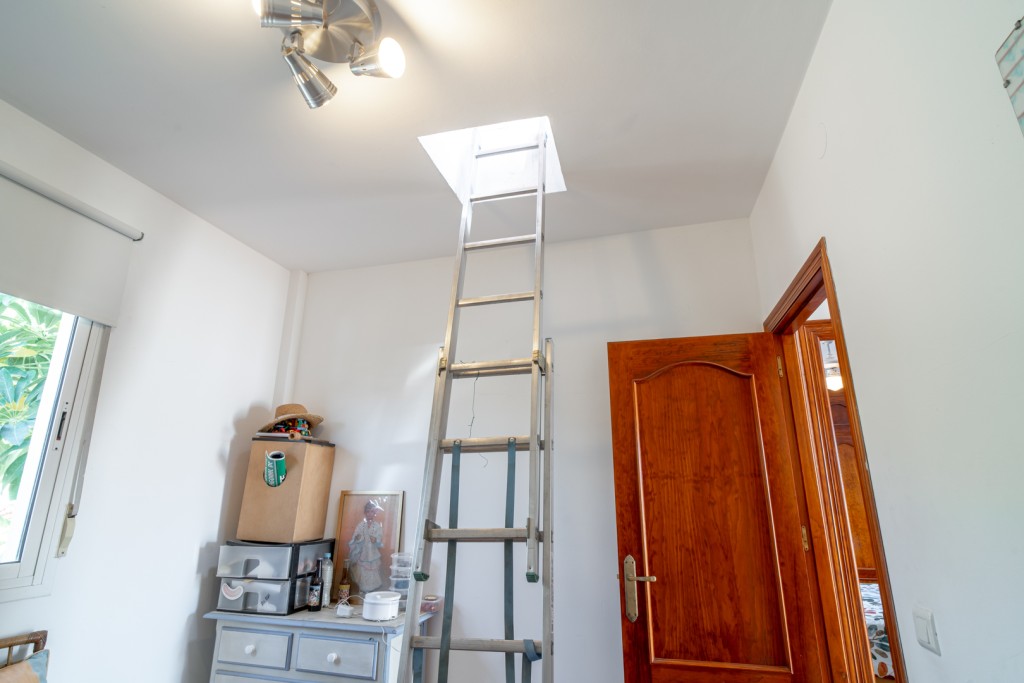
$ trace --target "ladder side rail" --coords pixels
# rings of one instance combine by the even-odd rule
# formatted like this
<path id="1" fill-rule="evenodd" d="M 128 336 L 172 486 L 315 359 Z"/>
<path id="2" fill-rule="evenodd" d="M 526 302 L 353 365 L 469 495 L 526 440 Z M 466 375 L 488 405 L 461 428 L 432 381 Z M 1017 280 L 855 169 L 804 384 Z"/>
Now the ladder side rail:
<path id="1" fill-rule="evenodd" d="M 515 640 L 514 609 L 514 576 L 513 567 L 514 553 L 513 542 L 505 541 L 503 551 L 504 568 L 503 575 L 504 598 L 503 602 L 504 622 L 504 639 L 509 640 Z M 505 528 L 512 529 L 514 525 L 514 512 L 516 488 L 516 469 L 517 449 L 515 439 L 510 437 L 507 448 Z M 506 653 L 505 659 L 506 683 L 515 683 L 515 659 L 512 653 Z"/>
<path id="2" fill-rule="evenodd" d="M 541 331 L 542 318 L 541 314 L 543 291 L 544 239 L 544 226 L 546 183 L 546 158 L 547 138 L 546 134 L 541 134 L 543 139 L 538 142 L 538 150 L 537 191 L 535 223 L 536 239 L 534 243 L 534 290 L 533 331 L 532 350 L 533 358 L 538 361 L 541 353 L 541 344 L 543 337 Z"/>
<path id="3" fill-rule="evenodd" d="M 554 558 L 553 554 L 554 538 L 553 511 L 554 475 L 553 397 L 555 372 L 553 353 L 553 342 L 549 337 L 545 344 L 546 369 L 544 388 L 545 396 L 544 403 L 543 442 L 544 466 L 542 535 L 543 533 L 542 608 L 543 640 L 542 683 L 554 683 L 554 578 L 553 574 Z"/>
<path id="4" fill-rule="evenodd" d="M 451 630 L 454 610 L 455 582 L 455 574 L 457 558 L 458 544 L 454 543 L 448 545 L 444 597 L 440 643 L 440 653 L 437 679 L 438 683 L 447 683 L 450 657 Z M 460 442 L 456 441 L 451 457 L 451 484 L 449 504 L 449 528 L 458 528 L 459 494 L 460 485 L 461 453 Z"/>
<path id="5" fill-rule="evenodd" d="M 473 210 L 472 202 L 467 200 L 463 205 L 455 266 L 452 285 L 444 344 L 444 357 L 441 364 L 446 369 L 453 361 L 455 356 L 457 344 L 457 333 L 460 317 L 460 309 L 459 302 L 462 298 L 466 267 L 466 251 L 465 246 L 469 239 L 471 231 Z"/>
<path id="6" fill-rule="evenodd" d="M 537 533 L 540 514 L 539 487 L 540 483 L 540 461 L 541 377 L 542 304 L 543 288 L 544 224 L 547 134 L 541 133 L 538 140 L 537 195 L 535 221 L 536 240 L 534 246 L 534 292 L 532 357 L 534 361 L 531 377 L 531 435 L 529 485 L 529 506 L 527 527 L 530 531 L 527 548 L 526 577 L 528 582 L 537 582 L 540 576 Z"/>
<path id="7" fill-rule="evenodd" d="M 429 576 L 433 544 L 426 541 L 428 526 L 434 526 L 442 472 L 441 462 L 443 454 L 439 445 L 446 436 L 449 412 L 452 378 L 448 370 L 457 348 L 457 331 L 460 311 L 458 301 L 462 294 L 466 266 L 465 245 L 469 240 L 472 224 L 472 185 L 462 208 L 455 266 L 446 327 L 444 345 L 441 349 L 433 399 L 422 490 L 414 556 L 414 581 L 410 582 L 410 598 L 415 597 L 416 608 L 410 610 L 408 598 L 405 631 L 408 635 L 417 632 L 419 597 L 422 591 L 422 583 Z M 398 682 L 405 683 L 410 680 L 413 656 L 410 638 L 406 638 L 403 643 L 399 661 Z M 475 177 L 477 160 L 473 157 L 471 178 Z"/>
<path id="8" fill-rule="evenodd" d="M 425 532 L 428 524 L 434 521 L 441 480 L 441 462 L 439 445 L 446 435 L 450 401 L 452 377 L 450 371 L 451 359 L 456 351 L 460 311 L 458 301 L 462 294 L 466 265 L 464 246 L 471 228 L 472 208 L 469 202 L 464 202 L 459 237 L 459 248 L 456 259 L 444 343 L 441 350 L 427 443 L 427 451 L 424 480 L 424 494 L 428 493 L 429 483 L 429 497 L 421 498 L 420 515 L 418 525 L 414 558 L 414 576 L 419 582 L 429 577 L 433 546 L 427 541 Z"/>
<path id="9" fill-rule="evenodd" d="M 435 521 L 441 478 L 441 454 L 439 445 L 446 436 L 452 383 L 451 365 L 457 351 L 458 329 L 460 318 L 460 309 L 458 303 L 463 293 L 467 260 L 465 246 L 471 234 L 473 211 L 472 202 L 467 199 L 463 204 L 458 242 L 444 342 L 439 363 L 438 385 L 444 387 L 441 393 L 435 392 L 428 438 L 427 468 L 431 486 L 429 500 L 421 500 L 421 516 L 416 540 L 417 548 L 414 557 L 414 576 L 419 583 L 429 577 L 432 554 L 432 544 L 426 540 L 427 525 Z M 476 164 L 475 158 L 472 164 L 472 171 L 475 176 Z"/>
<path id="10" fill-rule="evenodd" d="M 446 395 L 450 392 L 451 378 L 447 370 L 442 370 L 436 378 L 430 429 L 417 525 L 414 567 L 422 568 L 421 577 L 429 575 L 432 550 L 432 544 L 426 543 L 425 538 L 433 522 L 436 510 L 436 503 L 440 492 L 442 452 L 439 446 L 447 420 Z M 418 576 L 411 583 L 406 605 L 405 634 L 418 633 L 418 611 L 424 583 Z M 410 683 L 413 652 L 406 639 L 402 647 L 399 663 L 398 682 Z M 439 349 L 439 363 L 444 350 Z"/>
<path id="11" fill-rule="evenodd" d="M 427 449 L 416 539 L 416 546 L 413 559 L 415 583 L 425 581 L 430 572 L 432 549 L 431 544 L 425 541 L 429 529 L 436 524 L 435 520 L 443 467 L 443 456 L 439 445 L 445 436 L 452 379 L 448 370 L 442 370 L 436 378 Z M 439 364 L 444 352 L 442 348 L 439 352 Z"/>

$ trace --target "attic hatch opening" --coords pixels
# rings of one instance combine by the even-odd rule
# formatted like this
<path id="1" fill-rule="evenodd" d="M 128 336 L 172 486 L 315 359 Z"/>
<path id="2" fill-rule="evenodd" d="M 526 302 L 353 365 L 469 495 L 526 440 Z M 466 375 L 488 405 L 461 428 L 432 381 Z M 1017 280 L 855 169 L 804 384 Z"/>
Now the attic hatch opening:
<path id="1" fill-rule="evenodd" d="M 538 149 L 530 149 L 519 152 L 480 157 L 476 166 L 476 175 L 472 173 L 474 157 L 477 153 L 528 146 L 536 143 L 540 135 L 546 133 L 548 139 L 545 172 L 546 194 L 561 192 L 566 189 L 548 116 L 542 116 L 439 133 L 418 137 L 419 141 L 460 202 L 465 202 L 471 190 L 476 196 L 513 192 L 537 186 Z"/>

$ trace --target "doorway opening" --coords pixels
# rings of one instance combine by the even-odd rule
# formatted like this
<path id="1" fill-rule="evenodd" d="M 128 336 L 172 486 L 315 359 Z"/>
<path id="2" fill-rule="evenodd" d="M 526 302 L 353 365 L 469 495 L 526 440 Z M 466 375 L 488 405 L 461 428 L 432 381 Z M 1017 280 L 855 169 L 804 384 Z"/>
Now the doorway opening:
<path id="1" fill-rule="evenodd" d="M 787 367 L 793 369 L 788 379 L 797 436 L 801 475 L 804 481 L 817 579 L 822 598 L 822 616 L 832 670 L 849 672 L 852 680 L 907 683 L 884 552 L 841 318 L 823 237 L 763 325 L 766 331 L 781 336 Z"/>

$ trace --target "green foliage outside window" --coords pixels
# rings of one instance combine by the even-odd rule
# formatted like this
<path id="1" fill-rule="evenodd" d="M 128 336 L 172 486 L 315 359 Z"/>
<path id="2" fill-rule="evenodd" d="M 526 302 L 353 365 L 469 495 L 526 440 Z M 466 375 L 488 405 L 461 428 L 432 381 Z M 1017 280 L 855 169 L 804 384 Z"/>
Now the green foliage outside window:
<path id="1" fill-rule="evenodd" d="M 0 294 L 0 502 L 17 498 L 35 421 L 62 316 L 61 312 L 5 294 Z M 0 525 L 5 525 L 4 515 L 0 514 Z"/>

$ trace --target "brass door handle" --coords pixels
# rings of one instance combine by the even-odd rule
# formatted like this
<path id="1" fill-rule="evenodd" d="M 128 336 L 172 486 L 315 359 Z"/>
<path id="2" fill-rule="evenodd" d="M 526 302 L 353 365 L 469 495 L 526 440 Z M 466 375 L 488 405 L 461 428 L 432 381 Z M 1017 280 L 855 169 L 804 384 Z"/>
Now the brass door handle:
<path id="1" fill-rule="evenodd" d="M 631 622 L 635 622 L 639 616 L 636 583 L 641 582 L 653 583 L 658 579 L 654 576 L 636 576 L 636 560 L 630 555 L 627 555 L 623 562 L 623 576 L 625 580 L 626 613 L 627 619 Z"/>

